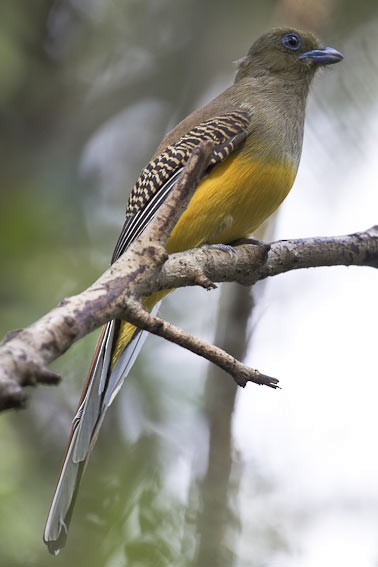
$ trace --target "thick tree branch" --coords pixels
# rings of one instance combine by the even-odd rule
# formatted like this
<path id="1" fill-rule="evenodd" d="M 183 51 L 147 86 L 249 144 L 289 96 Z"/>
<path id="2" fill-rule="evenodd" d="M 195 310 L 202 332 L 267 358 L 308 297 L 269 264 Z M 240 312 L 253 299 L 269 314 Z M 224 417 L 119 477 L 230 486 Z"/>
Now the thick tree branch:
<path id="1" fill-rule="evenodd" d="M 294 269 L 322 266 L 347 265 L 378 267 L 378 227 L 359 233 L 342 237 L 300 239 L 274 242 L 269 244 L 255 242 L 239 243 L 232 248 L 207 247 L 169 256 L 164 249 L 164 244 L 171 230 L 187 205 L 197 185 L 203 176 L 211 156 L 212 144 L 204 143 L 197 148 L 177 183 L 154 219 L 136 242 L 93 284 L 81 294 L 65 299 L 50 312 L 25 329 L 8 335 L 0 345 L 0 410 L 12 407 L 22 407 L 25 401 L 24 386 L 40 383 L 56 384 L 60 377 L 47 368 L 48 364 L 65 352 L 74 342 L 111 319 L 122 318 L 189 349 L 213 362 L 233 376 L 238 384 L 244 386 L 248 380 L 276 387 L 277 381 L 245 366 L 223 351 L 189 335 L 183 331 L 151 315 L 144 310 L 139 300 L 153 292 L 191 285 L 200 285 L 208 289 L 215 287 L 213 282 L 234 281 L 250 286 L 258 280 Z"/>
<path id="2" fill-rule="evenodd" d="M 9 333 L 0 345 L 0 411 L 13 407 L 23 407 L 26 399 L 23 387 L 39 383 L 56 384 L 60 378 L 48 369 L 47 365 L 64 353 L 74 342 L 113 318 L 124 316 L 128 297 L 141 297 L 145 286 L 144 282 L 156 279 L 158 273 L 168 256 L 163 246 L 173 227 L 188 204 L 209 163 L 213 148 L 212 142 L 202 142 L 194 151 L 180 178 L 152 221 L 142 235 L 128 249 L 125 254 L 106 271 L 102 276 L 83 293 L 63 300 L 60 304 L 43 317 L 25 329 Z"/>
<path id="3" fill-rule="evenodd" d="M 296 269 L 332 266 L 361 266 L 378 268 L 378 224 L 365 231 L 343 236 L 325 237 L 318 237 L 277 241 L 270 244 L 253 240 L 235 244 L 234 249 L 211 247 L 205 247 L 178 254 L 172 254 L 162 268 L 160 275 L 159 282 L 161 289 L 181 287 L 193 285 L 198 285 L 192 275 L 200 273 L 206 278 L 214 282 L 234 282 L 250 286 L 260 280 Z"/>

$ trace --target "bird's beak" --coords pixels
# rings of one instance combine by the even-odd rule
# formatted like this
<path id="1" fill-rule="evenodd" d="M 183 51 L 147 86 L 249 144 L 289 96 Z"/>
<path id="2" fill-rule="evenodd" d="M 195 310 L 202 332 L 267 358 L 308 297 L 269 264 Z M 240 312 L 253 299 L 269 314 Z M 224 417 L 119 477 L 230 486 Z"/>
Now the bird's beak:
<path id="1" fill-rule="evenodd" d="M 304 53 L 300 55 L 299 59 L 311 59 L 316 63 L 320 65 L 327 65 L 336 63 L 344 59 L 344 56 L 338 51 L 330 47 L 320 47 L 322 48 L 312 50 Z"/>

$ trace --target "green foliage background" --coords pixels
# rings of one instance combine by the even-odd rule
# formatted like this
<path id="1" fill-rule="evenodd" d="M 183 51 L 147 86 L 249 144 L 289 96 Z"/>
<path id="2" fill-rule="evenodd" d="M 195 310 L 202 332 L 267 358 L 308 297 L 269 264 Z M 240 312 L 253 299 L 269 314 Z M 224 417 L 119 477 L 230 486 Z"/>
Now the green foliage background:
<path id="1" fill-rule="evenodd" d="M 280 11 L 286 3 L 270 1 L 130 0 L 16 0 L 1 0 L 0 15 L 0 335 L 14 328 L 26 326 L 65 296 L 81 291 L 106 267 L 121 224 L 128 191 L 166 129 L 231 81 L 231 62 L 241 56 L 258 34 L 280 21 Z M 48 555 L 40 539 L 76 400 L 88 367 L 96 336 L 84 339 L 54 366 L 65 377 L 62 387 L 31 392 L 27 410 L 0 416 L 0 565 L 11 567 L 62 565 L 122 566 L 196 565 L 199 542 L 206 537 L 206 522 L 197 522 L 202 505 L 198 477 L 176 463 L 175 427 L 184 427 L 198 439 L 198 466 L 203 468 L 207 418 L 204 406 L 203 365 L 191 357 L 154 340 L 135 368 L 133 383 L 128 386 L 128 400 L 119 401 L 107 422 L 84 481 L 66 550 L 56 559 Z M 315 18 L 317 2 L 308 2 L 305 14 L 300 1 L 291 7 L 292 20 L 315 25 L 323 34 L 344 40 L 377 11 L 375 2 L 365 2 L 356 8 L 354 1 L 322 2 L 329 14 L 327 24 Z M 215 312 L 209 311 L 209 316 L 199 315 L 199 321 L 186 320 L 186 328 L 198 326 L 211 339 Z M 241 565 L 232 541 L 218 543 L 228 549 L 224 560 L 213 565 Z M 284 537 L 273 529 L 266 536 L 268 549 L 285 548 Z M 166 310 L 178 320 L 183 316 L 172 300 Z M 230 485 L 230 497 L 237 492 L 238 462 L 234 463 L 234 486 Z M 239 531 L 236 518 L 231 512 L 228 520 L 230 533 Z M 176 361 L 181 371 L 171 380 Z M 205 301 L 198 295 L 182 301 Z"/>

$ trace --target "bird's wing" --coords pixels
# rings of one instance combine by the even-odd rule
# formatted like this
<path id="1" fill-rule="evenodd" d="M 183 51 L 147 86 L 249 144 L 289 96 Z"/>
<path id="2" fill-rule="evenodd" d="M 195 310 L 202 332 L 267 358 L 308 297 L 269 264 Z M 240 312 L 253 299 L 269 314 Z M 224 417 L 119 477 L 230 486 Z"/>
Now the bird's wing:
<path id="1" fill-rule="evenodd" d="M 111 321 L 103 327 L 96 349 L 88 376 L 76 414 L 73 420 L 71 433 L 62 468 L 44 532 L 44 540 L 52 554 L 56 554 L 65 544 L 69 524 L 78 488 L 88 456 L 95 442 L 107 408 L 114 399 L 138 354 L 148 333 L 137 329 L 115 364 L 111 366 L 112 355 L 117 338 L 119 321 Z M 169 146 L 157 157 L 151 160 L 142 172 L 130 195 L 126 213 L 126 220 L 114 251 L 112 262 L 117 260 L 141 233 L 153 217 L 178 179 L 194 148 L 203 140 L 213 140 L 214 150 L 209 166 L 209 171 L 240 147 L 248 135 L 251 117 L 247 111 L 235 110 L 202 122 L 183 136 L 174 144 Z"/>
<path id="2" fill-rule="evenodd" d="M 177 143 L 169 146 L 158 156 L 150 161 L 141 173 L 130 194 L 126 211 L 126 220 L 114 250 L 112 262 L 119 258 L 127 248 L 141 233 L 158 209 L 177 180 L 183 168 L 186 164 L 194 147 L 204 140 L 211 140 L 214 144 L 214 152 L 209 164 L 208 173 L 219 163 L 223 161 L 242 144 L 247 137 L 251 120 L 250 114 L 243 110 L 237 110 L 212 118 L 201 123 L 179 139 Z"/>

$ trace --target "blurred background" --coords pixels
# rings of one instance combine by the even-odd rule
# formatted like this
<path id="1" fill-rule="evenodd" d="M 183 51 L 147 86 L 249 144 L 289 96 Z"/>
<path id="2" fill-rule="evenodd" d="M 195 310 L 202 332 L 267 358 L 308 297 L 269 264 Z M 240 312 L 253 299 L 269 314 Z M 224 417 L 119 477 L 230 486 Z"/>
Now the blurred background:
<path id="1" fill-rule="evenodd" d="M 285 274 L 249 289 L 229 285 L 210 293 L 198 289 L 178 290 L 163 303 L 162 315 L 194 333 L 221 346 L 263 372 L 278 377 L 283 390 L 275 391 L 250 386 L 238 392 L 229 378 L 187 352 L 150 337 L 128 381 L 108 416 L 81 488 L 66 548 L 56 559 L 48 555 L 41 538 L 70 425 L 95 344 L 96 334 L 81 341 L 53 366 L 65 377 L 59 388 L 31 390 L 27 411 L 0 415 L 0 565 L 11 567 L 63 565 L 122 566 L 313 567 L 323 565 L 378 567 L 378 501 L 376 320 L 378 274 L 371 269 L 340 267 Z M 235 73 L 231 62 L 244 55 L 255 38 L 271 27 L 283 23 L 311 29 L 344 54 L 345 61 L 319 74 L 309 101 L 302 162 L 294 189 L 266 231 L 266 239 L 341 234 L 362 230 L 378 223 L 378 6 L 375 0 L 216 0 L 0 0 L 0 334 L 29 324 L 62 299 L 85 288 L 106 268 L 123 221 L 128 192 L 165 132 L 176 122 L 229 85 Z"/>

